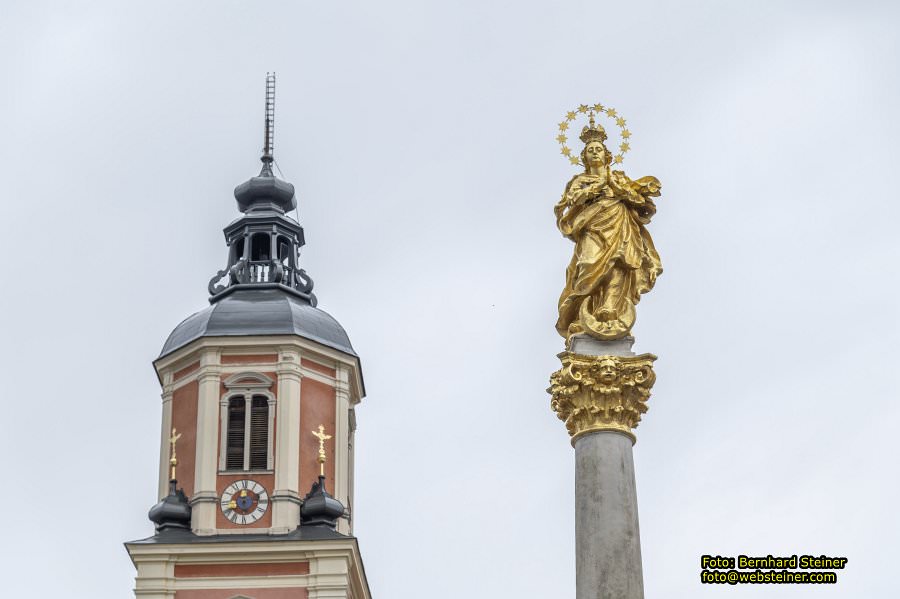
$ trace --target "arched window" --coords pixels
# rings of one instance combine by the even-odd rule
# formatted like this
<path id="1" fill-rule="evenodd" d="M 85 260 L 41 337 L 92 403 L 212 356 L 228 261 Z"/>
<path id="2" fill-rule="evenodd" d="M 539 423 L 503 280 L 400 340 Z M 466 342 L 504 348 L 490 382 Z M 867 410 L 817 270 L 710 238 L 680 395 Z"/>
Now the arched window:
<path id="1" fill-rule="evenodd" d="M 264 375 L 256 373 L 242 373 L 230 377 L 223 382 L 229 390 L 221 399 L 221 431 L 219 468 L 223 471 L 248 471 L 271 470 L 273 466 L 273 451 L 272 434 L 275 416 L 274 411 L 275 399 L 268 390 L 274 382 Z"/>

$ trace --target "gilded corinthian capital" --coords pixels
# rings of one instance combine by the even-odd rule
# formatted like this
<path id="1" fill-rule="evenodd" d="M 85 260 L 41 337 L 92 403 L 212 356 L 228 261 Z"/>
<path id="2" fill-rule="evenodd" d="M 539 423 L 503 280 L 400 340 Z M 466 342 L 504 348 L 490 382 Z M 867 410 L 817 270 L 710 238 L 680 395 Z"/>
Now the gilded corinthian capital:
<path id="1" fill-rule="evenodd" d="M 574 444 L 579 436 L 593 431 L 617 431 L 629 436 L 633 443 L 636 439 L 632 431 L 640 423 L 641 415 L 647 411 L 647 401 L 656 378 L 652 366 L 656 356 L 649 354 L 634 356 L 593 356 L 564 352 L 559 355 L 563 367 L 551 375 L 548 391 L 551 395 L 551 408 L 565 424 Z"/>

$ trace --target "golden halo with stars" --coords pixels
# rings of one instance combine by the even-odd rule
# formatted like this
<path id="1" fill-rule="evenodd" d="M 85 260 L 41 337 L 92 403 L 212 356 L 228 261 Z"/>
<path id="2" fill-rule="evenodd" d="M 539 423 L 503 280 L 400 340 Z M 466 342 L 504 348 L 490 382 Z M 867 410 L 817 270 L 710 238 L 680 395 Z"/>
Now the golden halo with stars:
<path id="1" fill-rule="evenodd" d="M 613 164 L 621 164 L 624 159 L 624 155 L 630 148 L 630 141 L 631 133 L 626 127 L 626 120 L 619 115 L 615 109 L 610 107 L 606 107 L 598 103 L 593 105 L 581 104 L 576 109 L 566 113 L 566 117 L 558 126 L 559 132 L 556 138 L 561 147 L 561 153 L 567 158 L 572 165 L 582 165 L 578 155 L 574 155 L 567 144 L 568 139 L 566 134 L 571 123 L 577 118 L 579 114 L 586 115 L 591 119 L 596 115 L 605 115 L 610 119 L 614 120 L 615 124 L 620 128 L 621 140 L 618 153 L 614 155 Z"/>

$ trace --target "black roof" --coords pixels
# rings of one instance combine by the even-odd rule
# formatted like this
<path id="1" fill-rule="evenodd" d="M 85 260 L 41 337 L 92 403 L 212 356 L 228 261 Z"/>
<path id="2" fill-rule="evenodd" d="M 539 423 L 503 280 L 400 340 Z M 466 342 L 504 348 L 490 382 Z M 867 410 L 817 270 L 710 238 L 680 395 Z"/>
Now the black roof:
<path id="1" fill-rule="evenodd" d="M 237 288 L 208 307 L 190 316 L 175 328 L 166 341 L 159 357 L 163 357 L 202 337 L 268 335 L 297 335 L 353 356 L 357 356 L 343 327 L 329 314 L 313 306 L 306 300 L 280 288 L 276 285 L 259 285 L 252 288 Z"/>
<path id="2" fill-rule="evenodd" d="M 131 541 L 125 544 L 178 544 L 182 543 L 199 544 L 262 542 L 307 541 L 334 539 L 355 539 L 355 537 L 342 534 L 327 526 L 301 526 L 288 533 L 279 535 L 273 535 L 265 533 L 255 534 L 241 534 L 195 535 L 189 530 L 170 530 L 159 532 L 153 536 L 143 539 Z"/>

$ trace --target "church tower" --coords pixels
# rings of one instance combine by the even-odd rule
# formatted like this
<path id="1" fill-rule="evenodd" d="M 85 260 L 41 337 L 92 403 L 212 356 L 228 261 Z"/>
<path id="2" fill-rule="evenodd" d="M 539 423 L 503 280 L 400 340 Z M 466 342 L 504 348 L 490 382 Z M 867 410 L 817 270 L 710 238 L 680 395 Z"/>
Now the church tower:
<path id="1" fill-rule="evenodd" d="M 154 364 L 162 389 L 159 503 L 149 511 L 156 530 L 154 536 L 125 544 L 137 570 L 135 595 L 143 599 L 240 599 L 325 598 L 368 599 L 370 595 L 353 527 L 353 461 L 356 406 L 365 395 L 359 361 L 341 324 L 317 306 L 312 280 L 300 266 L 299 252 L 304 243 L 303 227 L 289 215 L 296 205 L 293 185 L 273 176 L 274 75 L 269 75 L 266 88 L 265 141 L 261 173 L 234 189 L 241 216 L 224 228 L 228 263 L 208 283 L 210 306 L 188 317 L 171 332 Z"/>

